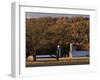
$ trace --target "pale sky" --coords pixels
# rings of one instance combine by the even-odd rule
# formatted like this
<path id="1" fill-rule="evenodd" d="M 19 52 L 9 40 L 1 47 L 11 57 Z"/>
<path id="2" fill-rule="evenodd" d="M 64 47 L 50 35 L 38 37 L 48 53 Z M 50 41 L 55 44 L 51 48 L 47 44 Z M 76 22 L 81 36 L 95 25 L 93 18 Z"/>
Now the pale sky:
<path id="1" fill-rule="evenodd" d="M 26 18 L 33 18 L 46 17 L 62 17 L 60 16 L 64 17 L 67 16 L 65 17 L 69 17 L 78 16 L 89 17 L 89 15 L 85 15 L 75 14 L 64 14 L 52 13 L 42 13 L 30 12 L 26 12 Z"/>

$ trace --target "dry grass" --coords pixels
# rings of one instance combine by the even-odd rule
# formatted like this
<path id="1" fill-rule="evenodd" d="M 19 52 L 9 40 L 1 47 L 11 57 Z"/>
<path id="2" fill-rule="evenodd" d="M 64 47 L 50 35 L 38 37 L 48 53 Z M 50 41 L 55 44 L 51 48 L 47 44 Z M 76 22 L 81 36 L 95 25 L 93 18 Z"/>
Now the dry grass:
<path id="1" fill-rule="evenodd" d="M 56 60 L 56 58 L 37 58 L 37 60 L 32 62 L 26 62 L 26 66 L 33 66 L 31 67 L 37 66 L 41 66 L 54 65 L 67 64 L 65 65 L 78 64 L 89 64 L 89 57 L 74 57 L 70 58 L 59 58 L 59 61 Z"/>

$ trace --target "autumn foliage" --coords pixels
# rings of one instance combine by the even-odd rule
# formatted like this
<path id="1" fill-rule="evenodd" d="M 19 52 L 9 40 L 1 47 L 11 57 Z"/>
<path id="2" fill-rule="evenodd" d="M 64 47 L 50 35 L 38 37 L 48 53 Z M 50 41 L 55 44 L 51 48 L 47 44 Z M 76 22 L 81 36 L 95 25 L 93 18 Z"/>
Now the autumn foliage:
<path id="1" fill-rule="evenodd" d="M 67 43 L 73 43 L 74 46 L 77 46 L 77 49 L 80 50 L 88 50 L 89 48 L 89 17 L 81 17 L 83 16 L 76 17 L 78 16 L 74 17 L 67 17 L 63 16 L 61 17 L 48 17 L 32 18 L 26 18 L 26 53 L 29 54 L 35 54 L 35 51 L 38 49 L 51 49 L 56 46 L 60 43 L 60 44 L 65 45 Z"/>

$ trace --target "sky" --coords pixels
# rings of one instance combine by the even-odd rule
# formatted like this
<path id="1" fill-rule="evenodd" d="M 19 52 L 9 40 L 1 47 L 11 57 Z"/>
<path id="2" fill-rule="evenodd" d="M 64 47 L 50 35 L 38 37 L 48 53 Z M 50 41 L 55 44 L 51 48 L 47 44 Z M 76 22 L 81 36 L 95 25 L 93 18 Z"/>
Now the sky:
<path id="1" fill-rule="evenodd" d="M 89 17 L 89 15 L 85 15 L 75 14 L 64 14 L 52 13 L 42 13 L 30 12 L 26 12 L 26 18 L 33 18 L 46 17 L 65 17 L 63 16 L 69 17 L 78 16 Z"/>

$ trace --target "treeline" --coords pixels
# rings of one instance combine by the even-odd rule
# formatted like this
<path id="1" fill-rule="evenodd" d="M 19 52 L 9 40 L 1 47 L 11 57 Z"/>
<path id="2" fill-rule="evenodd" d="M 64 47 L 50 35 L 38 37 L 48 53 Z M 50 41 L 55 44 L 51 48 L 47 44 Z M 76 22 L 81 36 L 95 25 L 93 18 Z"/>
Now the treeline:
<path id="1" fill-rule="evenodd" d="M 33 18 L 27 19 L 26 17 L 26 52 L 29 54 L 33 54 L 35 50 L 40 49 L 49 49 L 55 46 L 57 46 L 57 44 L 65 45 L 65 44 L 69 43 L 73 43 L 74 46 L 77 46 L 77 49 L 82 50 L 88 50 L 89 48 L 89 17 L 85 17 L 79 16 L 81 17 L 47 17 Z"/>

